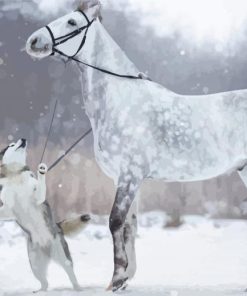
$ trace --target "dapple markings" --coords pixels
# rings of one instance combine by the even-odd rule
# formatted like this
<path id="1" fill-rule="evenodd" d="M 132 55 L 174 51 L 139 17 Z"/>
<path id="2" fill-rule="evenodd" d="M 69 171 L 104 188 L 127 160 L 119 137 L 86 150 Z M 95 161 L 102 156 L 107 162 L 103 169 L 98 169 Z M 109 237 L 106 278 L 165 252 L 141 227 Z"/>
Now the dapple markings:
<path id="1" fill-rule="evenodd" d="M 81 76 L 83 96 L 87 114 L 92 126 L 94 138 L 94 148 L 96 160 L 103 171 L 114 180 L 117 187 L 117 193 L 110 217 L 110 229 L 112 234 L 114 246 L 114 272 L 112 282 L 113 291 L 124 288 L 128 279 L 133 277 L 136 269 L 134 244 L 136 231 L 136 214 L 134 201 L 141 183 L 147 178 L 186 182 L 204 180 L 237 170 L 247 187 L 247 90 L 235 91 L 211 95 L 199 96 L 184 96 L 174 93 L 158 84 L 147 80 L 134 80 L 116 77 L 102 73 L 89 67 L 76 63 Z M 89 64 L 117 73 L 138 76 L 139 71 L 109 35 L 99 20 L 100 5 L 94 1 L 86 1 L 82 9 L 89 21 L 96 20 L 90 25 L 85 43 L 75 58 Z M 48 57 L 53 51 L 51 37 L 45 26 L 31 35 L 27 42 L 27 52 L 32 56 L 40 58 Z M 85 26 L 87 22 L 80 12 L 75 11 L 49 24 L 51 30 L 56 38 L 72 32 L 76 29 Z M 80 46 L 84 31 L 55 48 L 67 56 L 73 56 Z"/>

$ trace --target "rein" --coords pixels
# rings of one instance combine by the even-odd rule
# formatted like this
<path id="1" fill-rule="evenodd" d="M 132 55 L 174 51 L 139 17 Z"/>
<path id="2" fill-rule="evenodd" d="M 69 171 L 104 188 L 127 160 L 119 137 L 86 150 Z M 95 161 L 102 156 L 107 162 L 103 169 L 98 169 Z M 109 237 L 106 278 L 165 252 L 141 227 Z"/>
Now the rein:
<path id="1" fill-rule="evenodd" d="M 91 128 L 86 132 L 67 149 L 53 164 L 49 166 L 48 171 L 52 170 L 61 160 L 63 160 L 64 157 L 78 144 L 88 135 L 92 132 L 92 128 Z"/>
<path id="2" fill-rule="evenodd" d="M 113 72 L 109 70 L 98 67 L 79 60 L 75 57 L 80 51 L 83 47 L 86 41 L 88 30 L 95 20 L 89 21 L 88 17 L 87 16 L 83 11 L 79 10 L 76 11 L 79 12 L 83 15 L 87 22 L 87 25 L 80 28 L 74 31 L 63 36 L 62 36 L 55 38 L 53 33 L 51 29 L 48 25 L 46 27 L 51 37 L 53 45 L 52 46 L 52 56 L 56 53 L 62 56 L 91 68 L 106 74 L 111 75 L 117 77 L 130 79 L 139 80 L 141 80 L 145 78 L 143 76 L 139 74 L 138 76 L 130 75 L 124 75 L 117 73 Z M 82 40 L 78 49 L 74 55 L 70 56 L 57 49 L 56 47 L 64 43 L 82 33 L 84 31 L 85 31 L 84 36 Z"/>
<path id="3" fill-rule="evenodd" d="M 84 138 L 92 132 L 92 128 L 91 128 L 86 132 L 69 147 L 55 162 L 48 167 L 48 171 L 50 171 L 62 161 L 74 147 L 78 145 Z M 50 136 L 52 129 L 54 119 L 56 111 L 58 101 L 56 100 L 50 124 L 46 140 L 40 163 L 42 163 L 47 146 Z M 0 185 L 0 189 L 1 191 L 1 187 Z"/>
<path id="4" fill-rule="evenodd" d="M 43 151 L 40 162 L 41 164 L 43 161 L 44 156 L 47 146 L 50 136 L 51 132 L 54 119 L 57 106 L 57 101 L 58 103 L 57 99 L 54 106 L 54 109 L 50 125 L 47 136 Z"/>

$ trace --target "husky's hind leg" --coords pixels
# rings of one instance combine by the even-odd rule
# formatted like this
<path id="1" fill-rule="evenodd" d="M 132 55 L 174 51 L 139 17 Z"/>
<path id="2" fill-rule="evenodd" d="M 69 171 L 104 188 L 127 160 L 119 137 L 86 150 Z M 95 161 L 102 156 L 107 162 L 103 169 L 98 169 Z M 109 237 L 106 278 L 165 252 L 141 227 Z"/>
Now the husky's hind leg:
<path id="1" fill-rule="evenodd" d="M 10 209 L 6 206 L 5 205 L 1 206 L 0 204 L 0 221 L 4 221 L 15 220 L 15 218 L 13 214 Z"/>
<path id="2" fill-rule="evenodd" d="M 46 291 L 48 287 L 47 274 L 47 269 L 49 261 L 50 261 L 49 254 L 46 254 L 44 250 L 42 250 L 40 246 L 36 245 L 34 245 L 31 241 L 31 239 L 28 239 L 28 254 L 31 267 L 32 270 L 34 275 L 41 284 L 41 288 L 39 291 L 45 291 Z M 34 291 L 34 292 L 38 292 L 38 291 Z"/>
<path id="3" fill-rule="evenodd" d="M 246 187 L 247 187 L 247 165 L 245 166 L 240 170 L 239 169 L 238 173 Z"/>
<path id="4" fill-rule="evenodd" d="M 53 258 L 57 263 L 61 265 L 67 274 L 75 290 L 81 290 L 81 288 L 79 285 L 74 272 L 73 267 L 73 263 L 68 246 L 67 242 L 65 240 L 62 233 L 59 233 L 55 239 L 53 243 Z"/>
<path id="5" fill-rule="evenodd" d="M 247 165 L 245 166 L 240 170 L 239 169 L 238 173 L 241 178 L 243 182 L 247 189 Z M 247 292 L 247 289 L 246 290 Z"/>

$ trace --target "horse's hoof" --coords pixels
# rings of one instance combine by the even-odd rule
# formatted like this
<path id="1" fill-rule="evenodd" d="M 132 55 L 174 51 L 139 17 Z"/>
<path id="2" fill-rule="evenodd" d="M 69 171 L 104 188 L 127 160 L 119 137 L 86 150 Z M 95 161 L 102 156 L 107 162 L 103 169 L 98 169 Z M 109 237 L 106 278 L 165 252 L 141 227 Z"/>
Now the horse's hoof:
<path id="1" fill-rule="evenodd" d="M 112 286 L 112 291 L 115 292 L 121 290 L 125 290 L 127 286 L 127 282 L 128 278 L 123 278 L 125 279 L 121 279 L 114 282 Z"/>
<path id="2" fill-rule="evenodd" d="M 128 282 L 127 279 L 121 288 L 122 291 L 125 291 L 127 289 L 128 285 Z"/>

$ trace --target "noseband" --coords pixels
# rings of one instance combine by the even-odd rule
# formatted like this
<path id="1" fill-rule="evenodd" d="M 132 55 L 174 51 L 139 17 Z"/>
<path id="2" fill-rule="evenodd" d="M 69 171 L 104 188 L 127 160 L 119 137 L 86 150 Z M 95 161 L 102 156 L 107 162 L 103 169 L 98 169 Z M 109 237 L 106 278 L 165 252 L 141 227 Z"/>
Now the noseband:
<path id="1" fill-rule="evenodd" d="M 50 55 L 54 55 L 55 53 L 71 58 L 75 57 L 80 51 L 84 45 L 86 41 L 88 30 L 92 24 L 95 20 L 89 21 L 88 17 L 86 15 L 83 11 L 79 10 L 76 11 L 79 12 L 83 15 L 87 22 L 87 25 L 86 25 L 75 30 L 65 35 L 55 38 L 53 33 L 50 27 L 47 24 L 46 28 L 48 31 L 51 37 L 52 41 L 52 54 Z M 64 43 L 82 33 L 84 30 L 84 36 L 82 40 L 78 49 L 74 55 L 70 56 L 67 55 L 62 52 L 56 48 L 58 46 Z"/>
<path id="2" fill-rule="evenodd" d="M 141 80 L 143 79 L 146 80 L 146 79 L 151 80 L 148 78 L 144 78 L 142 73 L 140 73 L 136 76 L 132 75 L 124 75 L 113 72 L 87 63 L 79 60 L 75 57 L 80 51 L 83 47 L 86 41 L 88 30 L 95 20 L 89 21 L 88 17 L 87 16 L 84 12 L 80 10 L 75 10 L 82 14 L 86 20 L 87 21 L 87 25 L 79 28 L 70 33 L 66 34 L 66 35 L 55 38 L 53 33 L 50 27 L 47 24 L 46 28 L 48 31 L 52 40 L 52 51 L 51 55 L 53 55 L 56 53 L 69 59 L 81 64 L 106 74 L 122 78 Z M 84 31 L 85 31 L 84 36 L 82 40 L 78 49 L 74 55 L 70 56 L 59 50 L 56 47 L 64 43 L 80 34 L 80 33 Z"/>

